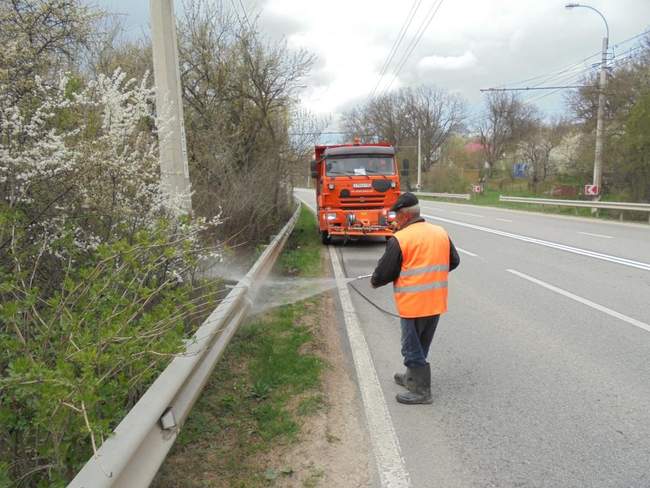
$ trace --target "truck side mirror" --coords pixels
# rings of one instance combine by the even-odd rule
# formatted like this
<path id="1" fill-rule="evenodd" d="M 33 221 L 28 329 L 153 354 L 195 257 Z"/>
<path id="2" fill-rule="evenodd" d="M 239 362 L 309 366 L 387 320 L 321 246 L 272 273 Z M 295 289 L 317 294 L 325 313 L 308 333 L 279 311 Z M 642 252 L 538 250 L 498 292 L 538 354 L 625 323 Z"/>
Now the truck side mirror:
<path id="1" fill-rule="evenodd" d="M 317 164 L 316 160 L 312 160 L 310 164 L 311 173 L 311 177 L 314 178 L 318 178 L 319 174 L 318 173 Z"/>

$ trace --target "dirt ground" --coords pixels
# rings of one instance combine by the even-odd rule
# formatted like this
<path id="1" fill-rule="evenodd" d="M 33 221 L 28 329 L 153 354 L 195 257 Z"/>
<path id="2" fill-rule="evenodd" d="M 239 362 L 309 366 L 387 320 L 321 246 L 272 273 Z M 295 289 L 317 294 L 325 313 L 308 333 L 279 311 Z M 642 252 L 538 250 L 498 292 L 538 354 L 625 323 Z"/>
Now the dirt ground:
<path id="1" fill-rule="evenodd" d="M 340 336 L 336 311 L 337 299 L 334 291 L 324 295 L 322 301 L 322 313 L 313 318 L 314 335 L 319 339 L 312 343 L 309 352 L 323 357 L 328 364 L 322 376 L 322 394 L 324 398 L 324 408 L 306 418 L 302 426 L 299 441 L 289 446 L 279 448 L 265 457 L 264 462 L 271 466 L 283 466 L 292 471 L 277 477 L 274 487 L 324 487 L 351 488 L 370 487 L 373 460 L 359 393 L 351 368 L 347 366 L 341 341 L 346 339 Z"/>

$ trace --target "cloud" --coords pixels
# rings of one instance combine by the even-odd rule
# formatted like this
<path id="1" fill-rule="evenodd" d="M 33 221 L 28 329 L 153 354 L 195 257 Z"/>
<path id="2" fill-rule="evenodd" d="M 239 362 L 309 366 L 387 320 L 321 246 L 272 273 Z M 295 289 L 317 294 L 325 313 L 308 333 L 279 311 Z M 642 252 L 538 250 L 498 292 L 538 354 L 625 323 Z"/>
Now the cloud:
<path id="1" fill-rule="evenodd" d="M 477 62 L 476 56 L 471 51 L 467 51 L 460 56 L 439 56 L 435 55 L 424 57 L 419 61 L 418 66 L 419 70 L 430 71 L 441 70 L 445 71 L 458 70 L 469 68 L 475 66 Z"/>
<path id="2" fill-rule="evenodd" d="M 595 13 L 583 9 L 565 10 L 566 0 L 457 0 L 445 2 L 412 50 L 412 42 L 435 0 L 423 1 L 386 73 L 382 73 L 382 68 L 411 11 L 413 2 L 397 2 L 393 0 L 328 0 L 326 7 L 320 2 L 301 0 L 241 0 L 251 19 L 257 19 L 264 39 L 270 42 L 286 41 L 289 49 L 305 49 L 316 55 L 317 59 L 300 95 L 302 106 L 318 113 L 335 115 L 357 103 L 366 101 L 371 95 L 405 86 L 432 85 L 461 94 L 473 110 L 478 110 L 483 99 L 480 88 L 499 86 L 526 86 L 522 81 L 533 77 L 538 83 L 545 80 L 552 84 L 572 84 L 598 60 L 598 56 L 580 61 L 599 51 L 604 28 L 602 21 Z M 647 29 L 650 16 L 650 0 L 591 0 L 604 13 L 611 29 L 610 45 L 614 45 Z M 136 35 L 141 29 L 148 30 L 148 2 L 128 0 L 82 0 L 115 11 L 128 13 L 127 22 Z M 544 93 L 532 92 L 520 95 L 547 110 L 558 112 L 566 110 L 563 91 Z M 240 7 L 240 2 L 216 2 L 226 9 Z M 576 64 L 577 69 L 554 76 L 559 70 Z M 628 42 L 614 51 L 619 54 L 634 45 Z M 183 2 L 176 1 L 176 11 L 181 15 Z"/>
<path id="3" fill-rule="evenodd" d="M 304 28 L 299 19 L 278 15 L 272 12 L 267 12 L 261 19 L 263 27 L 263 35 L 271 39 L 278 40 L 285 39 L 301 32 Z"/>

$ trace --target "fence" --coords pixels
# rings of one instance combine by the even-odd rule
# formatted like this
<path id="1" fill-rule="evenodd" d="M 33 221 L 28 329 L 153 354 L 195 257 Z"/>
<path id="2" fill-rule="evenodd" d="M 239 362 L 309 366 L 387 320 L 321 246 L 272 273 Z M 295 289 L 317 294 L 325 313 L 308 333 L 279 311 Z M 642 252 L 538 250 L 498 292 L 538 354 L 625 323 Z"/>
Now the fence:
<path id="1" fill-rule="evenodd" d="M 413 192 L 417 196 L 421 196 L 441 198 L 454 199 L 470 200 L 471 196 L 468 194 L 464 194 L 442 193 L 418 192 Z"/>
<path id="2" fill-rule="evenodd" d="M 201 326 L 187 343 L 186 350 L 172 361 L 119 424 L 110 438 L 106 439 L 97 452 L 86 464 L 68 486 L 69 488 L 138 487 L 148 486 L 154 478 L 215 366 L 238 327 L 246 317 L 256 293 L 278 257 L 299 216 L 299 207 L 284 228 L 274 238 L 246 275 L 232 290 Z"/>
<path id="3" fill-rule="evenodd" d="M 650 204 L 644 203 L 615 202 L 599 201 L 567 200 L 523 197 L 513 197 L 500 195 L 499 201 L 504 202 L 511 202 L 558 206 L 579 207 L 583 207 L 595 209 L 605 209 L 627 211 L 650 212 Z M 650 214 L 649 221 L 650 223 Z"/>

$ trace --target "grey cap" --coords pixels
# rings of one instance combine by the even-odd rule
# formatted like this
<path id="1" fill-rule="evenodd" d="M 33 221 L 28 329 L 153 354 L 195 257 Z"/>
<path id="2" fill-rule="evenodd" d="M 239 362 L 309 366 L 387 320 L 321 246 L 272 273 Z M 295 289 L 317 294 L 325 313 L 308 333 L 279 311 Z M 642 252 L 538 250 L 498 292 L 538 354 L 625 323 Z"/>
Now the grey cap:
<path id="1" fill-rule="evenodd" d="M 398 211 L 399 209 L 411 207 L 419 204 L 419 202 L 417 198 L 414 194 L 409 192 L 404 192 L 406 193 L 401 194 L 396 202 L 390 209 L 390 211 Z"/>

